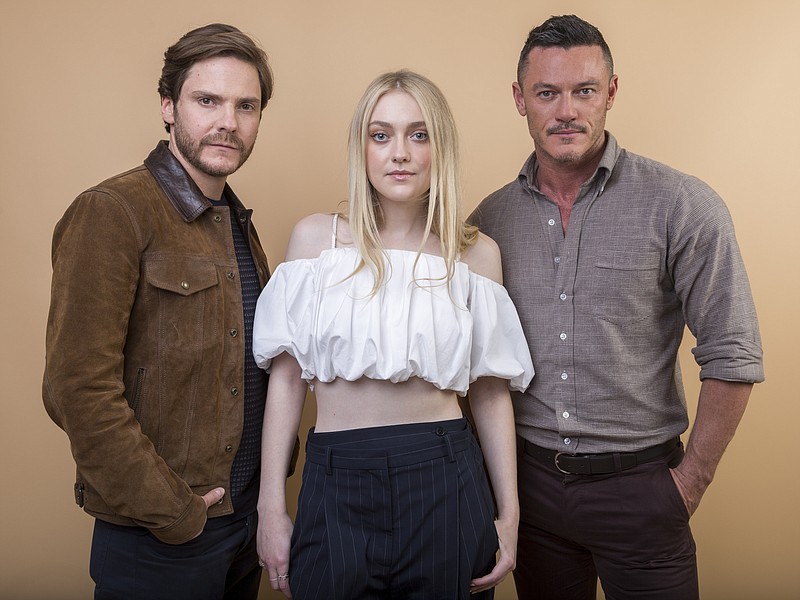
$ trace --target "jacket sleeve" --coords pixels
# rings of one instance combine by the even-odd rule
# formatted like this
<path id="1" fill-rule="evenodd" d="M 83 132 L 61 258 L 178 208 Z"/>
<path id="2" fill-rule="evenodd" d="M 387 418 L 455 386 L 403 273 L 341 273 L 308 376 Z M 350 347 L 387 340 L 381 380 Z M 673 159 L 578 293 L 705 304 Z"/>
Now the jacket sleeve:
<path id="1" fill-rule="evenodd" d="M 188 541 L 203 529 L 206 517 L 205 503 L 159 456 L 151 440 L 143 434 L 125 396 L 123 374 L 128 323 L 140 276 L 140 257 L 143 245 L 142 235 L 125 201 L 105 191 L 91 190 L 77 198 L 56 226 L 52 250 L 53 272 L 50 309 L 46 335 L 46 363 L 43 386 L 43 400 L 49 416 L 67 433 L 80 476 L 102 499 L 102 505 L 148 529 L 162 541 L 173 545 Z M 91 511 L 91 498 L 87 498 L 87 510 Z"/>

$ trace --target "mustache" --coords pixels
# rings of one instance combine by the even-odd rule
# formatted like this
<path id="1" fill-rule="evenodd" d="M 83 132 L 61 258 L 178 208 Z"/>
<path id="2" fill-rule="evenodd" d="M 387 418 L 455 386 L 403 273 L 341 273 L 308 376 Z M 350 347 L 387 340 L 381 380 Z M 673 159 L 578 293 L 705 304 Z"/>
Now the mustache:
<path id="1" fill-rule="evenodd" d="M 238 136 L 234 134 L 210 134 L 201 138 L 200 145 L 209 145 L 222 144 L 232 146 L 241 152 L 244 152 L 244 144 Z"/>
<path id="2" fill-rule="evenodd" d="M 586 133 L 586 127 L 575 123 L 563 123 L 547 129 L 547 134 L 554 134 L 559 133 L 563 131 L 577 131 L 582 133 Z"/>

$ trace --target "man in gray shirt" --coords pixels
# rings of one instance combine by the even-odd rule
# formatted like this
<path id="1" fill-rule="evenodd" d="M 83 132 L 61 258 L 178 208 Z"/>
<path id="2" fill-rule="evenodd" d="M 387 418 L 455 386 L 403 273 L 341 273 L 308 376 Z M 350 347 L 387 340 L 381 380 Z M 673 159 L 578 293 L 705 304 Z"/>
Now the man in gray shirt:
<path id="1" fill-rule="evenodd" d="M 608 598 L 697 598 L 698 592 L 695 546 L 688 524 L 744 412 L 753 383 L 763 380 L 761 343 L 753 301 L 729 213 L 719 196 L 702 181 L 622 149 L 604 126 L 618 89 L 611 53 L 599 30 L 573 15 L 552 18 L 531 31 L 520 58 L 513 94 L 519 114 L 526 117 L 535 148 L 516 180 L 486 198 L 470 218 L 501 248 L 505 283 L 521 317 L 537 373 L 528 391 L 514 394 L 519 453 L 520 529 L 515 581 L 519 598 L 594 599 L 598 574 Z M 677 354 L 686 324 L 698 341 L 693 351 L 702 381 L 695 423 L 684 454 L 679 437 L 689 425 Z"/>

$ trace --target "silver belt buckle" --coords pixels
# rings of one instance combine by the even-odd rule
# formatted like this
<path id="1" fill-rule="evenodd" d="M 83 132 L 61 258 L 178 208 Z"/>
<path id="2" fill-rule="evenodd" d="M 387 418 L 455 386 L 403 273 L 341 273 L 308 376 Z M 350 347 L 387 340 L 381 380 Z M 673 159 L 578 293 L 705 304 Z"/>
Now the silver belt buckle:
<path id="1" fill-rule="evenodd" d="M 572 474 L 571 472 L 563 470 L 559 465 L 558 462 L 560 456 L 562 455 L 569 454 L 565 452 L 557 452 L 554 458 L 554 464 L 557 470 L 562 473 L 565 474 Z"/>

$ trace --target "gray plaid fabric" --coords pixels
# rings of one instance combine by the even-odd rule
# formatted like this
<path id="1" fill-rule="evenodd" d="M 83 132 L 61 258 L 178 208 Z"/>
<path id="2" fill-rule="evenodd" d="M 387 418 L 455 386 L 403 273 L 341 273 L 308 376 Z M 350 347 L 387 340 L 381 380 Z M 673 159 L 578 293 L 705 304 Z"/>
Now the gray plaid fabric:
<path id="1" fill-rule="evenodd" d="M 661 443 L 686 431 L 688 419 L 677 354 L 686 323 L 698 341 L 693 353 L 703 378 L 753 382 L 763 381 L 761 344 L 754 304 L 729 213 L 721 198 L 702 181 L 620 148 L 609 133 L 599 169 L 581 189 L 564 236 L 559 209 L 535 187 L 536 155 L 529 156 L 517 179 L 486 198 L 469 219 L 501 246 L 505 284 L 521 318 L 537 374 L 526 393 L 513 392 L 518 434 L 537 445 L 573 453 L 633 451 Z"/>

